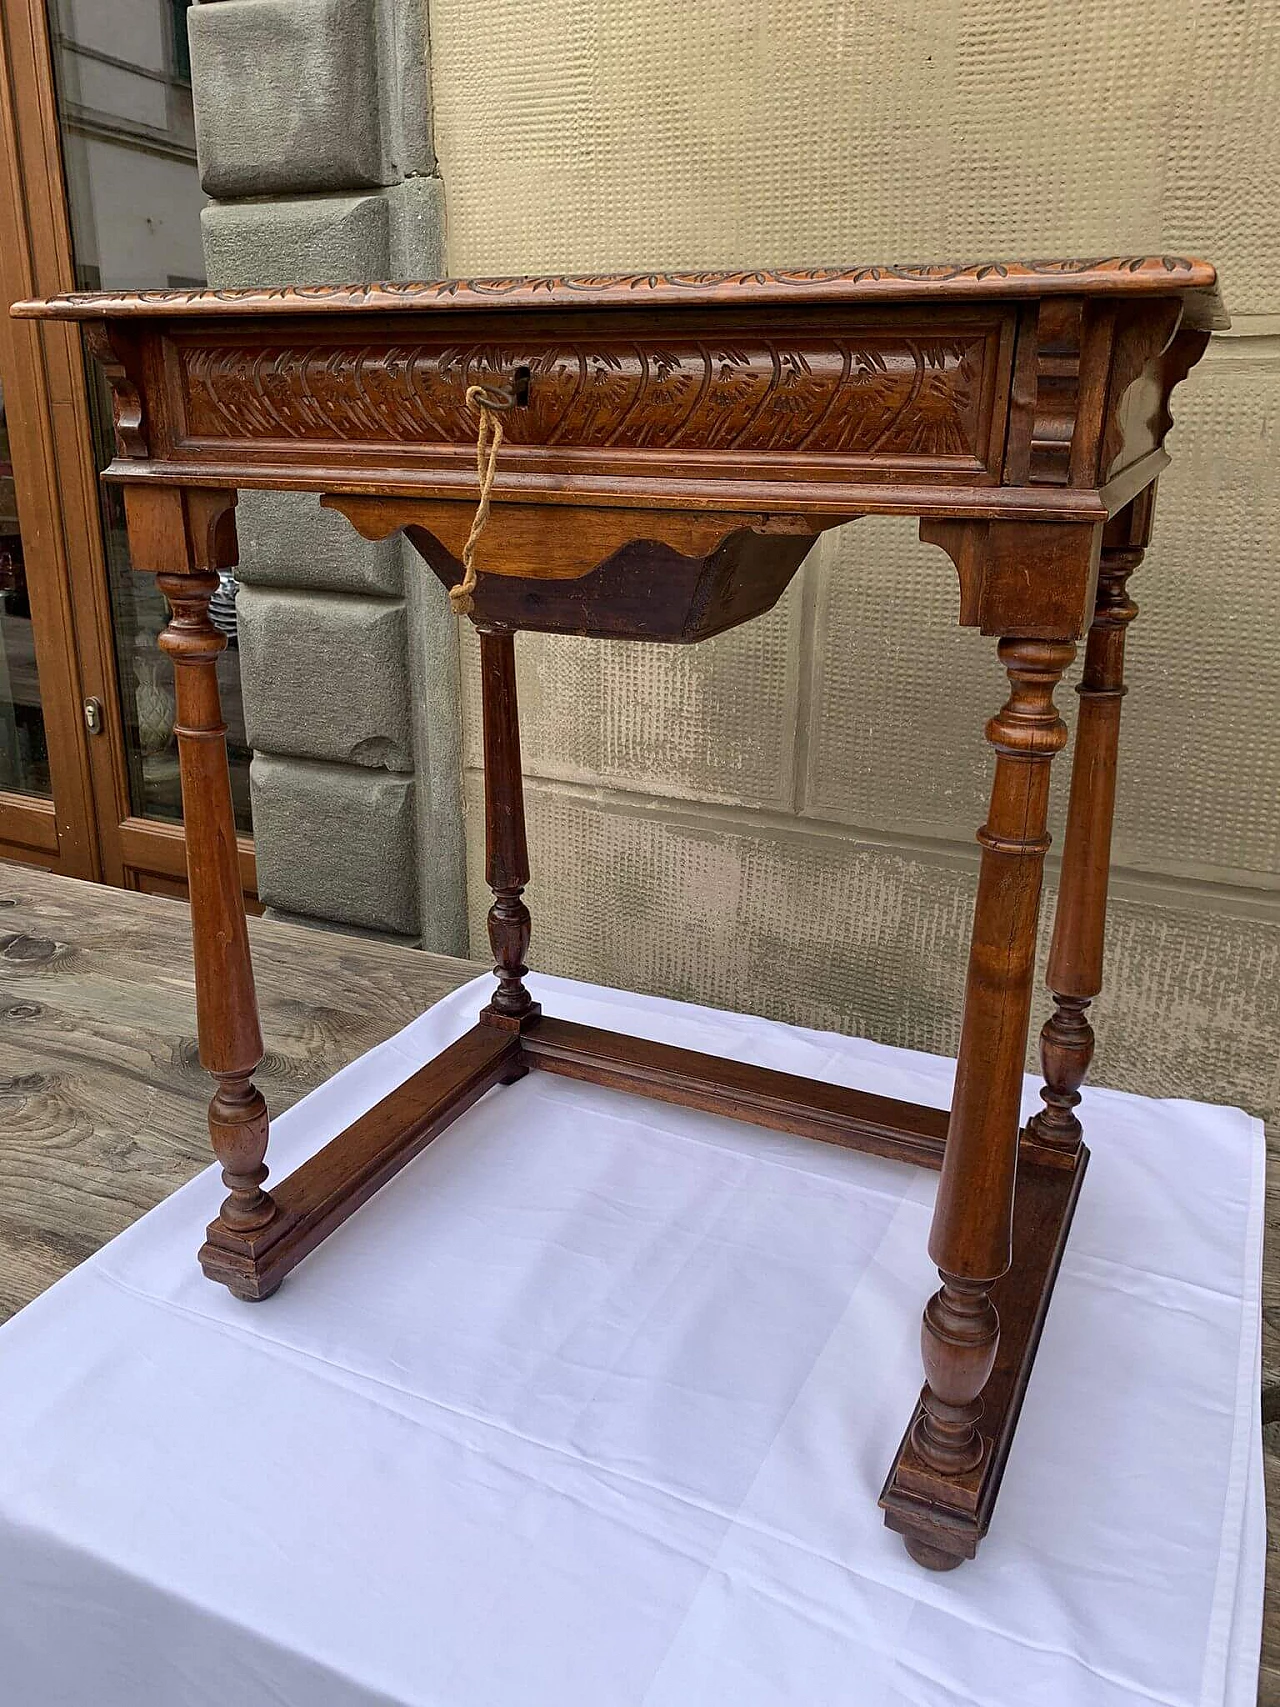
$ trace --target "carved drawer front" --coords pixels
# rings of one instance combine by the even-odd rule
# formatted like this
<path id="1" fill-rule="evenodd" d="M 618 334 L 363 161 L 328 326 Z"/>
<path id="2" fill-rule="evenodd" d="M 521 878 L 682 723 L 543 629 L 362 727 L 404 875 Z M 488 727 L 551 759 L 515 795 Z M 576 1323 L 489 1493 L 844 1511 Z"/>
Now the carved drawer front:
<path id="1" fill-rule="evenodd" d="M 477 420 L 464 399 L 468 386 L 528 375 L 528 402 L 505 415 L 504 467 L 614 470 L 650 468 L 662 453 L 679 452 L 669 471 L 719 475 L 750 466 L 814 478 L 908 478 L 922 470 L 970 484 L 998 480 L 1012 344 L 1012 310 L 920 316 L 792 316 L 781 330 L 684 312 L 628 328 L 614 315 L 576 331 L 540 328 L 520 337 L 465 337 L 468 326 L 406 326 L 402 336 L 359 336 L 356 326 L 288 324 L 266 345 L 243 336 L 232 322 L 172 337 L 165 346 L 175 418 L 170 427 L 171 455 L 189 458 L 221 446 L 256 447 L 261 458 L 279 465 L 331 446 L 337 460 L 431 468 L 472 456 Z"/>

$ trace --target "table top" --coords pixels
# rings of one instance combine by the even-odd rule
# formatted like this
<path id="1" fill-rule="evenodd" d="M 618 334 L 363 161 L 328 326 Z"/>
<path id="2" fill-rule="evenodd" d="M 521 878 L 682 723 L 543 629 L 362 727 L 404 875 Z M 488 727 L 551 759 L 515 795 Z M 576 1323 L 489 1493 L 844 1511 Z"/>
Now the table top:
<path id="1" fill-rule="evenodd" d="M 1225 318 L 1212 264 L 1177 255 L 1077 259 L 480 279 L 236 290 L 73 293 L 12 308 L 18 318 L 79 320 L 113 387 L 118 456 L 105 476 L 131 485 L 319 491 L 371 539 L 404 530 L 451 586 L 469 522 L 453 504 L 476 502 L 476 385 L 506 393 L 503 452 L 495 467 L 485 569 L 490 577 L 582 579 L 635 541 L 656 541 L 663 554 L 574 610 L 575 592 L 484 609 L 476 620 L 588 633 L 637 632 L 624 609 L 647 574 L 665 587 L 681 568 L 672 555 L 707 562 L 736 529 L 753 536 L 734 547 L 759 561 L 720 573 L 714 592 L 751 578 L 755 596 L 718 616 L 708 633 L 750 618 L 773 603 L 805 550 L 793 540 L 863 514 L 896 514 L 972 524 L 1046 522 L 1076 526 L 1079 558 L 1092 531 L 1152 483 L 1164 465 L 1169 396 Z M 1076 634 L 1083 612 L 1015 612 L 1021 630 Z M 680 614 L 708 599 L 683 593 L 658 639 L 699 639 Z M 512 512 L 515 505 L 589 510 L 574 521 Z M 969 601 L 981 626 L 1009 620 L 990 600 Z M 416 508 L 368 508 L 364 500 L 420 500 Z"/>
<path id="2" fill-rule="evenodd" d="M 189 914 L 181 902 L 113 889 L 0 862 L 0 1319 L 11 1314 L 211 1162 L 206 1120 L 210 1083 L 198 1061 Z M 471 962 L 257 917 L 249 921 L 267 1056 L 256 1078 L 274 1116 L 483 968 Z"/>
<path id="3" fill-rule="evenodd" d="M 145 317 L 412 312 L 479 309 L 634 308 L 652 305 L 741 306 L 1020 299 L 1058 295 L 1131 297 L 1193 292 L 1201 299 L 1199 323 L 1219 327 L 1228 324 L 1216 286 L 1216 270 L 1205 260 L 1175 255 L 1096 258 L 883 264 L 727 271 L 679 271 L 464 279 L 239 289 L 161 289 L 132 292 L 74 292 L 14 305 L 12 312 L 18 318 L 94 319 L 124 315 Z"/>

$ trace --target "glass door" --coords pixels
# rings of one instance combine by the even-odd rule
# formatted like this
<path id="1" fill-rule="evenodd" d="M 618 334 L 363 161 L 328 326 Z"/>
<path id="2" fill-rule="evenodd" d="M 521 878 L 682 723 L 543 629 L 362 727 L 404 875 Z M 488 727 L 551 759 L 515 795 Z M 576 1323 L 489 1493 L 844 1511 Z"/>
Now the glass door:
<path id="1" fill-rule="evenodd" d="M 154 646 L 168 609 L 152 578 L 131 572 L 119 493 L 97 480 L 113 453 L 109 395 L 95 363 L 86 362 L 78 330 L 8 321 L 0 329 L 6 436 L 0 439 L 0 854 L 68 867 L 64 857 L 74 841 L 81 874 L 168 894 L 186 889 L 171 666 Z M 15 298 L 73 289 L 200 285 L 204 278 L 186 24 L 187 0 L 0 0 L 0 313 Z M 254 890 L 245 735 L 235 633 L 235 581 L 227 576 L 214 604 L 215 619 L 231 641 L 219 664 L 245 888 Z"/>
<path id="2" fill-rule="evenodd" d="M 53 396 L 40 335 L 7 317 L 8 302 L 42 289 L 44 278 L 37 256 L 44 234 L 29 216 L 24 187 L 41 123 L 32 111 L 33 84 L 24 67 L 22 31 L 11 27 L 15 0 L 0 0 L 0 859 L 36 864 L 73 876 L 94 877 L 100 872 L 70 592 L 65 534 L 57 484 Z"/>
<path id="3" fill-rule="evenodd" d="M 48 746 L 37 663 L 30 594 L 26 572 L 3 383 L 0 378 L 0 791 L 52 800 Z"/>
<path id="4" fill-rule="evenodd" d="M 199 219 L 203 199 L 197 171 L 186 20 L 189 0 L 47 0 L 60 142 L 67 193 L 72 258 L 78 288 L 131 289 L 204 285 L 205 278 Z M 130 817 L 174 824 L 181 820 L 171 664 L 156 650 L 155 639 L 167 619 L 167 607 L 151 576 L 135 576 L 130 565 L 119 490 L 102 490 L 102 530 L 118 689 L 116 706 L 126 759 Z M 226 576 L 212 612 L 230 642 L 219 667 L 238 829 L 249 834 L 248 761 L 236 644 L 234 578 Z M 87 376 L 95 460 L 104 468 L 113 453 L 109 393 L 98 368 L 90 363 Z"/>

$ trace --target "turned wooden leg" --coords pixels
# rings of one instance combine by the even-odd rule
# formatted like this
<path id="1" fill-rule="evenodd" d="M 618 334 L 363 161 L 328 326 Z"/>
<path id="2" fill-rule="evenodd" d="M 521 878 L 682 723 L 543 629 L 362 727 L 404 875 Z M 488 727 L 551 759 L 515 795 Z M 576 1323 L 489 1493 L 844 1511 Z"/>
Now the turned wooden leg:
<path id="1" fill-rule="evenodd" d="M 212 1234 L 219 1226 L 233 1237 L 267 1227 L 277 1214 L 276 1203 L 264 1188 L 269 1113 L 253 1078 L 263 1052 L 240 877 L 233 808 L 216 664 L 227 641 L 208 619 L 209 600 L 218 587 L 217 569 L 235 566 L 234 492 L 129 487 L 125 489 L 133 567 L 154 572 L 172 611 L 158 644 L 174 664 L 178 743 L 187 852 L 200 1059 L 218 1083 L 209 1111 L 209 1130 L 228 1192 Z"/>
<path id="2" fill-rule="evenodd" d="M 523 983 L 530 936 L 530 915 L 522 897 L 529 873 L 524 811 L 513 632 L 482 627 L 480 635 L 486 822 L 486 881 L 496 897 L 487 918 L 498 988 L 479 1018 L 484 1022 L 518 1031 L 538 1017 L 540 1010 Z"/>
<path id="3" fill-rule="evenodd" d="M 1088 635 L 1082 681 L 1077 690 L 1081 703 L 1073 760 L 1069 809 L 1047 978 L 1055 1006 L 1040 1035 L 1044 1107 L 1028 1127 L 1039 1143 L 1071 1155 L 1081 1144 L 1082 1128 L 1075 1111 L 1094 1050 L 1094 1033 L 1087 1014 L 1092 1000 L 1101 991 L 1106 908 L 1124 672 L 1126 630 L 1139 611 L 1126 592 L 1128 579 L 1145 555 L 1140 545 L 1110 545 L 1117 524 L 1123 538 L 1130 515 L 1124 511 L 1104 536 L 1095 613 Z"/>
<path id="4" fill-rule="evenodd" d="M 1023 1059 L 1028 1029 L 1043 861 L 1049 838 L 1045 831 L 1050 762 L 1065 743 L 1066 731 L 1053 702 L 1054 689 L 1076 650 L 1069 641 L 1007 638 L 998 647 L 1011 683 L 1011 696 L 985 730 L 997 756 L 989 817 L 978 835 L 982 852 L 954 1095 L 929 1247 L 943 1284 L 923 1312 L 922 1349 L 926 1381 L 910 1445 L 922 1465 L 943 1478 L 960 1476 L 979 1467 L 989 1446 L 981 1431 L 982 1393 L 995 1362 L 1000 1326 L 989 1289 L 1009 1266 Z M 958 1555 L 916 1538 L 908 1543 L 919 1562 L 940 1569 L 958 1562 Z"/>

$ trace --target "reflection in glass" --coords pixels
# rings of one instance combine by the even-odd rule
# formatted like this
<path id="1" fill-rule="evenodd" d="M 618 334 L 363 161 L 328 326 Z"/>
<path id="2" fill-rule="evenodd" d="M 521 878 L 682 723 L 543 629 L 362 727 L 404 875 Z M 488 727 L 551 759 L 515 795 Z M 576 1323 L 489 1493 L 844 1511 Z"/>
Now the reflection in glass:
<path id="1" fill-rule="evenodd" d="M 21 541 L 3 390 L 0 385 L 0 790 L 46 796 L 51 792 L 44 720 L 36 668 L 33 629 Z"/>
<path id="2" fill-rule="evenodd" d="M 82 288 L 124 289 L 200 285 L 205 281 L 198 215 L 202 204 L 196 162 L 185 21 L 190 0 L 47 0 L 58 87 L 58 107 L 77 281 Z M 103 527 L 132 807 L 136 815 L 172 820 L 181 819 L 171 665 L 156 648 L 155 638 L 167 620 L 167 606 L 151 577 L 131 573 L 119 489 L 105 487 L 102 498 Z M 249 832 L 248 763 L 237 652 L 233 641 L 218 663 L 238 828 Z M 96 363 L 87 363 L 95 449 L 101 468 L 113 455 L 109 393 Z M 233 631 L 234 604 L 231 617 L 218 619 L 225 632 Z"/>

